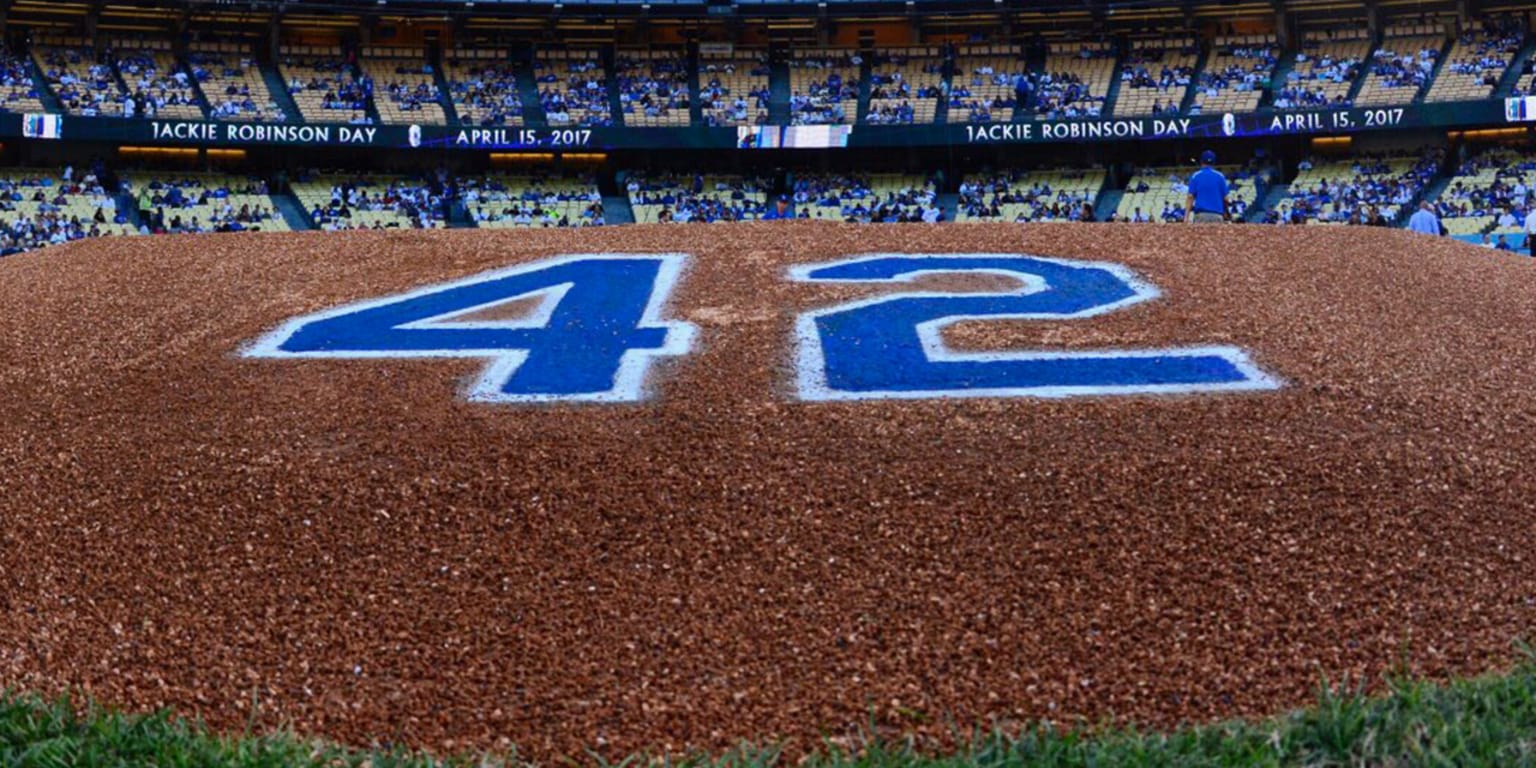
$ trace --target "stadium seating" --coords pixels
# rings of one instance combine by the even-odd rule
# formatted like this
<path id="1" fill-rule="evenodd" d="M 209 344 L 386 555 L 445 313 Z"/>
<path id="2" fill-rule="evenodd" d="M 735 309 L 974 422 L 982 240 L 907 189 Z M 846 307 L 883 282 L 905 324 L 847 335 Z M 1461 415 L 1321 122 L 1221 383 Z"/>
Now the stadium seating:
<path id="1" fill-rule="evenodd" d="M 289 118 L 275 100 L 255 60 L 244 44 L 229 42 L 191 43 L 187 56 L 190 71 L 199 84 L 207 101 L 212 118 L 232 121 L 283 122 Z"/>
<path id="2" fill-rule="evenodd" d="M 1076 41 L 1051 43 L 1042 74 L 1036 81 L 1035 96 L 1036 119 L 1055 119 L 1099 116 L 1103 113 L 1105 101 L 1115 70 L 1115 61 L 1112 47 L 1109 42 Z"/>
<path id="3" fill-rule="evenodd" d="M 937 204 L 937 189 L 932 179 L 920 175 L 883 173 L 875 174 L 832 174 L 807 173 L 794 175 L 792 205 L 798 216 L 811 219 L 856 222 L 897 222 L 936 221 L 943 213 Z"/>
<path id="4" fill-rule="evenodd" d="M 1521 74 L 1515 83 L 1512 95 L 1529 95 L 1536 96 L 1536 53 L 1534 53 L 1520 66 L 1533 70 L 1528 74 Z"/>
<path id="5" fill-rule="evenodd" d="M 1520 232 L 1523 221 L 1523 207 L 1536 186 L 1536 153 L 1497 148 L 1480 153 L 1463 162 L 1435 202 L 1436 212 L 1450 235 L 1494 234 L 1514 234 Z"/>
<path id="6" fill-rule="evenodd" d="M 709 125 L 724 126 L 736 126 L 766 123 L 768 119 L 770 88 L 770 72 L 765 51 L 734 50 L 728 53 L 700 53 L 699 78 L 704 119 Z"/>
<path id="7" fill-rule="evenodd" d="M 1032 222 L 1080 220 L 1084 204 L 1093 206 L 1105 183 L 1106 174 L 1102 169 L 1068 169 L 1041 171 L 1009 170 L 968 175 L 962 180 L 955 221 L 962 223 L 993 222 Z"/>
<path id="8" fill-rule="evenodd" d="M 616 54 L 615 63 L 616 82 L 625 125 L 641 127 L 676 127 L 691 125 L 690 109 L 691 96 L 686 58 L 682 50 L 657 50 L 621 51 Z"/>
<path id="9" fill-rule="evenodd" d="M 1406 104 L 1412 102 L 1430 78 L 1444 43 L 1444 27 L 1436 23 L 1404 25 L 1388 28 L 1383 41 L 1367 64 L 1368 74 L 1355 103 L 1362 107 Z"/>
<path id="10" fill-rule="evenodd" d="M 1280 52 L 1273 35 L 1222 36 L 1215 40 L 1214 49 L 1204 69 L 1198 77 L 1193 112 L 1202 113 L 1247 113 L 1257 109 L 1261 96 L 1269 87 Z"/>
<path id="11" fill-rule="evenodd" d="M 1120 88 L 1113 113 L 1118 117 L 1147 116 L 1178 112 L 1189 87 L 1195 76 L 1194 70 L 1198 60 L 1197 41 L 1192 37 L 1164 39 L 1158 38 L 1131 41 L 1130 50 L 1120 68 Z"/>
<path id="12" fill-rule="evenodd" d="M 1489 98 L 1522 46 L 1525 31 L 1518 24 L 1504 19 L 1490 19 L 1468 27 L 1454 42 L 1440 71 L 1425 97 L 1425 101 L 1461 101 Z"/>
<path id="13" fill-rule="evenodd" d="M 93 175 L 70 172 L 69 182 L 57 171 L 41 171 L 34 169 L 0 169 L 0 255 L 7 254 L 94 236 L 134 234 L 134 229 L 119 213 L 114 198 L 101 186 Z"/>
<path id="14" fill-rule="evenodd" d="M 492 229 L 574 226 L 603 226 L 606 220 L 597 183 L 590 177 L 575 177 L 534 174 L 488 174 L 459 180 L 459 186 L 466 210 L 478 227 Z"/>
<path id="15" fill-rule="evenodd" d="M 336 46 L 316 46 L 301 45 L 281 47 L 281 72 L 304 120 L 311 122 L 337 122 L 360 123 L 370 122 L 367 112 L 368 97 L 364 85 L 354 77 L 351 65 L 343 59 L 341 49 Z"/>
<path id="16" fill-rule="evenodd" d="M 194 120 L 204 119 L 204 112 L 191 83 L 191 77 L 177 65 L 169 40 L 146 40 L 112 39 L 108 45 L 114 56 L 119 73 L 136 103 L 136 110 L 139 116 Z"/>
<path id="17" fill-rule="evenodd" d="M 370 46 L 363 49 L 360 65 L 363 75 L 370 81 L 373 101 L 383 124 L 413 124 L 444 125 L 447 121 L 440 99 L 440 91 L 432 67 L 428 64 L 425 50 L 411 48 Z"/>
<path id="18" fill-rule="evenodd" d="M 871 66 L 871 86 L 870 101 L 864 122 L 874 124 L 927 124 L 935 121 L 938 104 L 943 92 L 942 87 L 944 62 L 939 47 L 918 47 L 916 48 L 886 49 L 876 52 Z"/>
<path id="19" fill-rule="evenodd" d="M 156 222 L 146 224 L 157 231 L 174 232 L 249 231 L 286 231 L 290 228 L 276 209 L 263 181 L 245 176 L 212 173 L 158 172 L 143 171 L 127 174 L 130 193 L 142 208 L 146 195 L 149 200 L 149 210 L 155 212 Z"/>
<path id="20" fill-rule="evenodd" d="M 1288 220 L 1316 224 L 1343 224 L 1358 220 L 1375 208 L 1388 224 L 1396 222 L 1423 191 L 1443 160 L 1444 149 L 1435 148 L 1416 153 L 1393 155 L 1363 155 L 1345 160 L 1304 162 L 1290 185 L 1287 199 L 1281 205 L 1280 214 Z"/>
<path id="21" fill-rule="evenodd" d="M 761 218 L 766 209 L 768 184 L 765 180 L 731 175 L 689 175 L 630 172 L 624 182 L 636 223 L 687 222 L 709 223 L 754 220 Z"/>
<path id="22" fill-rule="evenodd" d="M 1331 34 L 1325 37 L 1310 37 L 1303 43 L 1285 83 L 1276 90 L 1273 106 L 1278 109 L 1302 109 L 1349 103 L 1349 95 L 1370 53 L 1371 47 L 1368 32 L 1363 29 L 1330 30 Z"/>
<path id="23" fill-rule="evenodd" d="M 13 54 L 4 45 L 0 43 L 0 112 L 39 113 L 44 111 L 39 94 L 39 87 L 30 73 L 30 69 L 25 59 Z"/>
<path id="24" fill-rule="evenodd" d="M 544 113 L 551 125 L 589 127 L 613 125 L 606 73 L 597 50 L 543 50 L 533 63 Z"/>
<path id="25" fill-rule="evenodd" d="M 789 64 L 791 93 L 790 110 L 791 120 L 794 125 L 852 123 L 856 115 L 860 84 L 862 61 L 857 52 L 849 50 L 802 50 L 796 50 Z"/>
<path id="26" fill-rule="evenodd" d="M 441 228 L 446 226 L 440 197 L 419 179 L 404 175 L 359 175 L 325 174 L 296 181 L 291 185 L 293 193 L 318 227 L 325 230 L 410 228 Z"/>
<path id="27" fill-rule="evenodd" d="M 509 51 L 500 48 L 460 47 L 444 53 L 444 74 L 448 85 L 449 95 L 461 124 L 481 126 L 509 126 L 516 127 L 524 125 L 523 107 L 515 74 L 509 60 Z"/>
<path id="28" fill-rule="evenodd" d="M 949 97 L 948 123 L 1012 122 L 1017 105 L 1016 81 L 1027 76 L 1027 68 L 1017 45 L 966 45 L 960 47 L 957 53 Z"/>
<path id="29" fill-rule="evenodd" d="M 1188 179 L 1194 169 L 1187 167 L 1161 167 L 1140 169 L 1128 180 L 1126 189 L 1116 211 L 1118 220 L 1140 223 L 1171 223 L 1184 221 Z M 1234 219 L 1242 218 L 1258 199 L 1257 177 L 1237 167 L 1218 166 L 1229 181 L 1229 212 Z"/>
<path id="30" fill-rule="evenodd" d="M 98 60 L 97 53 L 89 42 L 79 38 L 43 38 L 36 40 L 31 49 L 37 65 L 69 115 L 122 117 L 124 108 L 124 95 L 110 64 Z"/>

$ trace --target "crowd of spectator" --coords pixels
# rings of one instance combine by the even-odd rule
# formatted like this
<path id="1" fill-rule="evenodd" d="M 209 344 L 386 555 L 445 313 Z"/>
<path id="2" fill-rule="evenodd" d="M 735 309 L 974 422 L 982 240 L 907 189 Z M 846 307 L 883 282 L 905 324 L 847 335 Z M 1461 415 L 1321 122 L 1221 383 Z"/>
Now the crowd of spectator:
<path id="1" fill-rule="evenodd" d="M 140 116 L 150 118 L 163 114 L 170 117 L 200 119 L 203 115 L 201 105 L 187 73 L 175 67 L 174 61 L 168 51 L 159 55 L 149 50 L 125 50 L 118 52 L 117 61 L 118 70 L 130 94 L 123 102 L 123 117 Z"/>
<path id="2" fill-rule="evenodd" d="M 645 173 L 635 172 L 626 177 L 625 185 L 632 207 L 658 207 L 655 220 L 661 223 L 711 223 L 760 220 L 769 212 L 766 200 L 767 183 L 761 179 L 737 177 L 707 177 L 701 174 L 688 175 Z"/>
<path id="3" fill-rule="evenodd" d="M 1350 86 L 1359 75 L 1362 61 L 1354 57 L 1335 57 L 1328 53 L 1313 54 L 1304 49 L 1296 55 L 1294 68 L 1287 75 L 1286 84 L 1276 91 L 1273 104 L 1278 109 L 1296 109 L 1347 105 Z"/>
<path id="4" fill-rule="evenodd" d="M 541 104 L 550 124 L 560 126 L 599 127 L 612 126 L 612 120 L 606 76 L 596 58 L 558 58 L 549 62 L 538 60 L 534 62 Z M 558 62 L 565 72 L 557 74 L 554 62 Z"/>
<path id="5" fill-rule="evenodd" d="M 239 184 L 222 182 L 210 183 L 198 176 L 174 177 L 152 180 L 139 190 L 136 202 L 141 214 L 140 232 L 160 234 L 257 231 L 274 228 L 272 224 L 281 222 L 281 216 L 272 206 L 251 202 L 250 195 L 265 199 L 269 192 L 266 181 L 258 179 L 248 179 Z"/>
<path id="6" fill-rule="evenodd" d="M 1492 150 L 1470 158 L 1461 164 L 1454 179 L 1446 188 L 1435 203 L 1435 213 L 1442 219 L 1455 218 L 1492 217 L 1496 227 L 1507 228 L 1517 226 L 1524 221 L 1522 214 L 1536 204 L 1536 191 L 1526 180 L 1536 172 L 1536 156 Z M 1472 179 L 1490 176 L 1488 183 L 1479 183 Z"/>
<path id="7" fill-rule="evenodd" d="M 966 115 L 966 122 L 977 123 L 993 122 L 997 114 L 1003 110 L 1014 110 L 1017 106 L 1017 87 L 1028 80 L 1022 64 L 1014 71 L 998 71 L 990 64 L 983 64 L 974 68 L 963 80 L 956 78 L 950 89 L 948 102 L 950 111 L 962 110 Z M 984 86 L 992 86 L 988 90 L 995 94 L 991 98 L 979 97 L 975 92 Z"/>
<path id="8" fill-rule="evenodd" d="M 851 111 L 856 108 L 860 85 L 858 73 L 863 61 L 857 53 L 835 58 L 799 58 L 791 61 L 792 79 L 800 82 L 800 86 L 793 87 L 789 105 L 792 125 L 825 124 L 839 124 L 851 122 Z"/>
<path id="9" fill-rule="evenodd" d="M 681 54 L 638 58 L 622 55 L 616 59 L 616 81 L 620 103 L 627 125 L 688 125 L 691 102 L 686 60 Z"/>
<path id="10" fill-rule="evenodd" d="M 440 106 L 440 90 L 432 78 L 433 71 L 430 64 L 413 62 L 397 62 L 393 68 L 395 74 L 403 76 L 380 83 L 368 76 L 361 78 L 360 84 L 365 93 L 382 93 L 385 98 L 394 104 L 399 112 L 421 112 L 425 106 Z"/>
<path id="11" fill-rule="evenodd" d="M 433 185 L 394 179 L 378 189 L 366 180 L 340 180 L 331 186 L 329 203 L 315 203 L 310 212 L 311 218 L 321 229 L 331 231 L 367 228 L 372 229 L 400 228 L 402 224 L 408 228 L 428 229 L 440 226 L 444 218 L 442 197 Z M 359 216 L 360 213 L 394 213 L 389 217 Z"/>
<path id="12" fill-rule="evenodd" d="M 1525 36 L 1524 26 L 1517 17 L 1510 16 L 1485 19 L 1479 27 L 1469 26 L 1459 37 L 1459 49 L 1468 50 L 1470 54 L 1446 62 L 1445 69 L 1461 74 L 1484 76 L 1483 85 L 1494 86 L 1498 85 L 1498 78 L 1521 47 Z"/>
<path id="13" fill-rule="evenodd" d="M 936 223 L 946 220 L 946 214 L 938 203 L 936 182 L 931 178 L 904 176 L 881 177 L 858 174 L 797 174 L 792 185 L 791 202 L 797 218 L 835 219 L 850 223 Z"/>
<path id="14" fill-rule="evenodd" d="M 114 234 L 124 230 L 127 219 L 117 207 L 115 199 L 104 187 L 95 171 L 88 171 L 77 178 L 73 167 L 68 167 L 58 176 L 26 172 L 0 172 L 0 256 L 7 255 L 86 238 Z"/>
<path id="15" fill-rule="evenodd" d="M 522 125 L 523 107 L 514 71 L 511 66 L 496 61 L 450 60 L 446 68 L 448 88 L 460 122 L 468 125 L 489 126 Z"/>
<path id="16" fill-rule="evenodd" d="M 210 116 L 215 119 L 234 120 L 243 119 L 282 122 L 288 118 L 282 109 L 265 91 L 252 90 L 251 81 L 261 76 L 257 62 L 248 56 L 238 56 L 215 51 L 195 51 L 188 51 L 187 61 L 192 77 L 197 81 L 209 104 Z"/>
<path id="17" fill-rule="evenodd" d="M 40 96 L 38 89 L 32 77 L 26 60 L 12 54 L 4 44 L 0 42 L 0 112 L 15 111 L 13 112 L 32 111 L 38 108 Z"/>
<path id="18" fill-rule="evenodd" d="M 1201 98 L 1197 99 L 1195 112 L 1199 112 L 1204 100 L 1212 100 L 1226 92 L 1246 93 L 1261 92 L 1269 87 L 1273 71 L 1278 60 L 1278 50 L 1263 46 L 1235 46 L 1221 52 L 1216 65 L 1208 67 L 1198 75 L 1197 81 Z"/>
<path id="19" fill-rule="evenodd" d="M 700 80 L 706 123 L 711 126 L 753 124 L 766 125 L 769 119 L 770 69 L 765 61 L 705 61 L 701 62 Z M 744 73 L 737 72 L 742 67 L 748 70 Z M 739 83 L 734 89 L 731 83 Z"/>
<path id="20" fill-rule="evenodd" d="M 1055 72 L 1031 73 L 1024 83 L 1029 95 L 1025 100 L 1025 107 L 1049 119 L 1064 119 L 1101 116 L 1103 98 L 1094 95 L 1089 84 L 1078 73 L 1059 71 Z"/>
<path id="21" fill-rule="evenodd" d="M 302 110 L 307 103 L 318 107 L 321 112 L 312 114 L 306 109 L 306 118 L 313 120 L 330 119 L 324 113 L 341 111 L 350 113 L 346 121 L 353 124 L 370 124 L 372 120 L 367 113 L 371 82 L 353 77 L 351 65 L 343 59 L 326 57 L 318 58 L 305 58 L 285 56 L 282 61 L 284 69 L 293 71 L 287 82 L 288 91 L 299 103 Z"/>
<path id="22" fill-rule="evenodd" d="M 1346 162 L 1325 164 L 1308 158 L 1298 165 L 1298 178 L 1290 187 L 1288 196 L 1277 211 L 1266 211 L 1266 221 L 1282 223 L 1304 223 L 1308 222 L 1389 225 L 1420 195 L 1439 171 L 1445 157 L 1445 148 L 1435 147 L 1424 150 L 1412 156 L 1363 155 Z"/>
<path id="23" fill-rule="evenodd" d="M 479 227 L 514 227 L 558 228 L 604 226 L 606 219 L 601 197 L 594 179 L 572 180 L 540 176 L 519 178 L 516 182 L 504 177 L 487 176 L 460 180 L 459 192 L 469 216 Z"/>
<path id="24" fill-rule="evenodd" d="M 55 47 L 39 47 L 37 51 L 43 72 L 59 100 L 68 112 L 88 117 L 105 116 L 120 116 L 123 112 L 123 97 L 110 64 L 98 60 L 96 53 L 89 46 Z"/>
<path id="25" fill-rule="evenodd" d="M 1192 41 L 1188 45 L 1171 50 L 1149 45 L 1133 49 L 1126 57 L 1121 70 L 1122 104 L 1128 103 L 1134 91 L 1156 91 L 1149 112 L 1152 116 L 1179 113 L 1182 100 L 1194 77 L 1193 62 L 1199 54 Z M 1125 112 L 1132 115 L 1142 110 L 1132 109 Z M 1143 97 L 1135 101 L 1145 101 Z"/>
<path id="26" fill-rule="evenodd" d="M 870 76 L 870 103 L 864 122 L 872 124 L 912 124 L 916 122 L 930 122 L 934 115 L 934 106 L 944 95 L 942 85 L 944 62 L 942 58 L 932 57 L 913 58 L 899 53 L 879 53 L 876 57 Z"/>
<path id="27" fill-rule="evenodd" d="M 1093 184 L 1085 183 L 1089 172 L 1080 170 L 1059 172 L 1044 175 L 1018 170 L 989 173 L 964 179 L 959 186 L 958 213 L 966 219 L 988 221 L 1011 221 L 1015 223 L 1026 223 L 1056 221 L 1094 221 L 1094 202 L 1100 178 Z"/>
<path id="28" fill-rule="evenodd" d="M 1423 47 L 1414 52 L 1397 53 L 1389 42 L 1377 50 L 1373 56 L 1371 67 L 1372 73 L 1380 78 L 1382 87 L 1390 88 L 1419 87 L 1427 82 L 1432 74 L 1439 56 L 1439 48 Z"/>

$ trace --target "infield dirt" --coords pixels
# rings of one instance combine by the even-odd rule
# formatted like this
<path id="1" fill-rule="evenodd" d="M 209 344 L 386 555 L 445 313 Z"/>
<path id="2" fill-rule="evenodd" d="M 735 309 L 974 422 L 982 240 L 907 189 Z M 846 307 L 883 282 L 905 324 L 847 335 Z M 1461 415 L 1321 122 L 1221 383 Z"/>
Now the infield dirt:
<path id="1" fill-rule="evenodd" d="M 1393 668 L 1435 676 L 1486 670 L 1507 662 L 1536 617 L 1536 406 L 1536 268 L 1528 261 L 1400 232 L 1321 228 L 761 225 L 583 231 L 216 235 L 88 242 L 0 260 L 0 686 L 81 690 L 127 708 L 172 706 L 226 728 L 282 723 L 356 744 L 400 743 L 443 751 L 516 745 L 530 758 L 725 747 L 781 739 L 800 751 L 871 724 L 944 742 L 955 725 L 1113 717 L 1154 724 L 1276 712 L 1308 701 L 1320 678 L 1371 677 Z M 965 323 L 946 336 L 963 349 L 1238 345 L 1286 386 L 1273 392 L 1185 396 L 802 403 L 793 397 L 793 324 L 797 313 L 891 288 L 790 283 L 786 267 L 875 252 L 1012 252 L 1123 263 L 1162 290 L 1162 298 L 1085 321 Z M 515 406 L 468 403 L 461 394 L 482 360 L 264 360 L 238 357 L 242 346 L 294 316 L 558 254 L 615 251 L 692 253 L 666 315 L 698 324 L 696 351 L 652 370 L 649 401 L 636 405 Z"/>

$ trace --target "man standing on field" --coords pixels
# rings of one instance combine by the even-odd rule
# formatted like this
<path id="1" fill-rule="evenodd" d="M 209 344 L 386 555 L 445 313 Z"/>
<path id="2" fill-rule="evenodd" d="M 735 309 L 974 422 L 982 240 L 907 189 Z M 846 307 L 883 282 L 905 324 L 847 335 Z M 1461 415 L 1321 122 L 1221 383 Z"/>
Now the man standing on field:
<path id="1" fill-rule="evenodd" d="M 1226 200 L 1228 192 L 1228 183 L 1223 174 L 1212 167 L 1216 160 L 1215 152 L 1206 149 L 1201 156 L 1201 168 L 1192 175 L 1189 180 L 1186 201 L 1186 222 L 1199 223 L 1222 223 L 1226 218 L 1227 211 Z"/>

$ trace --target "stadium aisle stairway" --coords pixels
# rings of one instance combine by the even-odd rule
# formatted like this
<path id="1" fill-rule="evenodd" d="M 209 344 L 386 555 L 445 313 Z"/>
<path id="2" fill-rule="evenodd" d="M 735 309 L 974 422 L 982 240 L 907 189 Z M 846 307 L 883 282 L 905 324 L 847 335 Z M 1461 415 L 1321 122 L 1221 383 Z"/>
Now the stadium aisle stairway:
<path id="1" fill-rule="evenodd" d="M 860 81 L 856 107 L 856 118 L 853 122 L 857 124 L 864 124 L 870 106 L 871 80 L 871 56 L 866 55 L 863 62 L 860 66 L 859 73 Z"/>
<path id="2" fill-rule="evenodd" d="M 287 122 L 305 122 L 305 118 L 296 101 L 288 90 L 287 85 L 274 66 L 259 64 L 257 68 L 272 98 L 287 117 Z"/>
<path id="3" fill-rule="evenodd" d="M 1268 109 L 1273 107 L 1275 95 L 1278 91 L 1285 87 L 1288 82 L 1290 73 L 1295 69 L 1296 59 L 1299 49 L 1294 47 L 1281 48 L 1280 57 L 1271 75 L 1270 86 L 1261 93 L 1258 109 Z"/>
<path id="4" fill-rule="evenodd" d="M 958 193 L 941 193 L 936 196 L 935 203 L 943 213 L 944 217 L 940 223 L 953 223 L 958 214 L 959 203 L 959 197 Z"/>
<path id="5" fill-rule="evenodd" d="M 1104 117 L 1121 117 L 1118 113 L 1119 99 L 1123 81 L 1120 75 L 1121 68 L 1124 64 L 1124 55 L 1118 55 L 1116 62 L 1116 66 L 1105 98 L 1103 114 Z"/>
<path id="6" fill-rule="evenodd" d="M 688 86 L 691 97 L 689 108 L 689 124 L 697 126 L 705 125 L 703 114 L 703 92 L 700 86 L 700 60 L 697 45 L 690 45 L 685 55 Z"/>
<path id="7" fill-rule="evenodd" d="M 364 103 L 366 116 L 371 120 L 373 125 L 380 125 L 384 124 L 381 113 L 376 102 L 378 96 L 376 92 L 370 94 Z M 354 62 L 347 65 L 347 69 L 355 80 L 361 82 L 367 75 L 358 64 Z M 376 91 L 379 84 L 375 82 L 373 85 Z"/>
<path id="8" fill-rule="evenodd" d="M 1454 38 L 1450 38 L 1442 42 L 1439 55 L 1427 81 L 1423 86 L 1419 88 L 1412 102 L 1414 104 L 1423 104 L 1430 90 L 1437 81 L 1449 58 L 1449 54 L 1454 44 Z"/>
<path id="9" fill-rule="evenodd" d="M 453 102 L 452 92 L 445 74 L 443 58 L 440 51 L 429 51 L 428 61 L 432 69 L 433 81 L 439 93 L 438 103 L 442 107 L 446 125 L 459 125 L 459 116 Z"/>
<path id="10" fill-rule="evenodd" d="M 603 196 L 602 201 L 606 222 L 610 225 L 635 223 L 634 213 L 627 196 Z"/>
<path id="11" fill-rule="evenodd" d="M 770 69 L 770 100 L 769 104 L 770 122 L 775 125 L 789 125 L 790 77 L 788 64 L 781 56 L 772 61 Z"/>
<path id="12" fill-rule="evenodd" d="M 1202 44 L 1195 68 L 1196 77 L 1186 91 L 1180 103 L 1180 114 L 1187 115 L 1196 100 L 1199 89 L 1199 74 L 1204 73 L 1211 60 L 1211 46 Z"/>
<path id="13" fill-rule="evenodd" d="M 1277 210 L 1281 203 L 1289 197 L 1289 184 L 1276 184 L 1269 185 L 1259 204 L 1252 206 L 1244 219 L 1249 222 L 1261 222 L 1268 210 Z"/>
<path id="14" fill-rule="evenodd" d="M 1123 189 L 1109 189 L 1105 187 L 1097 196 L 1094 206 L 1094 215 L 1097 221 L 1106 221 L 1110 215 L 1116 213 L 1125 194 Z"/>
<path id="15" fill-rule="evenodd" d="M 289 190 L 281 193 L 270 195 L 274 209 L 287 223 L 290 230 L 297 231 L 314 230 L 316 227 L 308 212 L 304 210 L 297 198 Z"/>
<path id="16" fill-rule="evenodd" d="M 21 57 L 33 81 L 39 100 L 48 114 L 64 114 L 66 109 L 52 88 L 47 85 L 47 78 L 33 55 Z"/>
<path id="17" fill-rule="evenodd" d="M 1526 42 L 1512 60 L 1511 66 L 1507 68 L 1493 94 L 1496 98 L 1504 98 L 1508 96 L 1524 77 L 1524 63 L 1531 60 L 1536 54 L 1536 33 L 1528 33 Z"/>
<path id="18" fill-rule="evenodd" d="M 523 50 L 514 52 L 513 72 L 516 79 L 522 111 L 524 125 L 534 128 L 548 128 L 548 121 L 539 94 L 536 74 L 531 64 L 530 52 Z"/>

